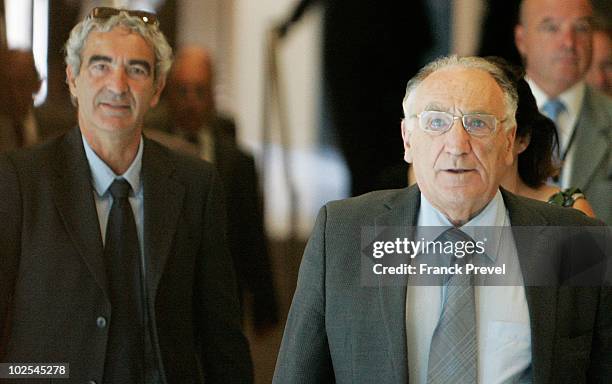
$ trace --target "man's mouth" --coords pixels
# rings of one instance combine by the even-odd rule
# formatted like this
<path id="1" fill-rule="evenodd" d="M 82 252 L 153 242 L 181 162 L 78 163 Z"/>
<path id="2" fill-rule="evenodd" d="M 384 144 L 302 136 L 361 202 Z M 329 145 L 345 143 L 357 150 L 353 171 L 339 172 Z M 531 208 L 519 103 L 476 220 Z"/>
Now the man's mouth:
<path id="1" fill-rule="evenodd" d="M 442 171 L 447 172 L 459 175 L 459 174 L 463 174 L 468 173 L 474 171 L 473 169 L 445 169 Z"/>
<path id="2" fill-rule="evenodd" d="M 579 60 L 577 55 L 570 54 L 566 54 L 568 55 L 560 55 L 556 57 L 557 61 L 563 63 L 576 64 L 580 61 Z"/>
<path id="3" fill-rule="evenodd" d="M 118 117 L 122 118 L 131 115 L 131 107 L 130 103 L 106 102 L 100 102 L 98 105 L 107 116 L 114 117 Z"/>
<path id="4" fill-rule="evenodd" d="M 102 106 L 114 109 L 130 109 L 130 104 L 116 103 L 112 103 L 100 102 L 100 106 L 101 104 Z"/>

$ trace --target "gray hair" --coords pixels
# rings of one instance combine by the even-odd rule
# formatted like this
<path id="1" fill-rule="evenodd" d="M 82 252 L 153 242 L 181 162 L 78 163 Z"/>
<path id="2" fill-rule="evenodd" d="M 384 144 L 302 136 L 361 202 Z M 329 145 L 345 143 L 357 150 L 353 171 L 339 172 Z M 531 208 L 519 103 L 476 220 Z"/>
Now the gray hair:
<path id="1" fill-rule="evenodd" d="M 457 67 L 479 69 L 489 73 L 500 87 L 503 92 L 506 112 L 505 129 L 509 129 L 516 125 L 516 120 L 515 115 L 518 103 L 518 93 L 512 81 L 508 78 L 503 70 L 496 64 L 486 59 L 479 57 L 460 57 L 456 55 L 439 58 L 423 67 L 413 78 L 408 81 L 405 96 L 402 103 L 405 117 L 408 117 L 408 100 L 411 93 L 431 74 L 439 70 L 451 67 Z"/>
<path id="2" fill-rule="evenodd" d="M 161 78 L 165 79 L 171 67 L 173 58 L 172 50 L 165 37 L 157 25 L 147 25 L 140 18 L 128 15 L 125 11 L 106 19 L 88 17 L 76 25 L 72 30 L 64 48 L 65 52 L 65 61 L 66 65 L 71 66 L 75 76 L 79 74 L 82 60 L 81 53 L 89 33 L 93 31 L 108 32 L 117 26 L 121 26 L 126 27 L 142 36 L 145 41 L 153 48 L 155 55 L 154 80 L 156 85 Z"/>

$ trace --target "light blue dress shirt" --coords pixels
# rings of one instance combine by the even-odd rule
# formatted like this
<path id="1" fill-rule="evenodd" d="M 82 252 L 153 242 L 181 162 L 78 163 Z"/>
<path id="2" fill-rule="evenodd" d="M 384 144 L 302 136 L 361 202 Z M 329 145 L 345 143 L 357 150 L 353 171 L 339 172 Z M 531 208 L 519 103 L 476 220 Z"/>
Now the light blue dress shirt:
<path id="1" fill-rule="evenodd" d="M 478 383 L 531 383 L 531 334 L 528 309 L 523 284 L 515 286 L 475 286 L 478 357 Z M 407 287 L 406 304 L 406 326 L 409 374 L 412 382 L 423 384 L 427 383 L 427 368 L 431 339 L 441 314 L 446 292 L 445 286 L 409 286 Z M 482 240 L 478 227 L 510 227 L 510 220 L 499 189 L 494 198 L 480 213 L 460 229 L 476 240 Z M 509 231 L 504 231 L 504 236 L 490 236 L 485 246 L 486 255 L 494 262 L 502 262 L 507 264 L 509 274 L 521 275 L 514 239 L 508 237 Z M 446 217 L 429 203 L 422 193 L 417 226 L 440 226 L 440 234 L 452 225 Z"/>
<path id="2" fill-rule="evenodd" d="M 106 229 L 109 215 L 113 200 L 109 188 L 115 178 L 123 178 L 128 181 L 132 189 L 128 198 L 133 212 L 136 225 L 141 257 L 141 262 L 143 266 L 143 271 L 146 271 L 144 260 L 144 250 L 143 225 L 144 221 L 143 194 L 143 187 L 141 177 L 143 146 L 143 141 L 141 137 L 137 154 L 131 165 L 123 175 L 116 175 L 113 171 L 94 151 L 87 142 L 86 138 L 82 137 L 86 155 L 90 168 L 94 199 L 103 243 L 105 242 Z"/>

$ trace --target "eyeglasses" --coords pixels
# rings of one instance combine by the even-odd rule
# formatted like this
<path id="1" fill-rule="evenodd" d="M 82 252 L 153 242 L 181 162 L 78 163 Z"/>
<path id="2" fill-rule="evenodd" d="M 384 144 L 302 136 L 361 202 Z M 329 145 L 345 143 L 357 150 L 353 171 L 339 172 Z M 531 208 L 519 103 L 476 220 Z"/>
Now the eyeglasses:
<path id="1" fill-rule="evenodd" d="M 504 122 L 505 120 L 498 120 L 494 115 L 478 113 L 456 116 L 450 113 L 439 111 L 424 111 L 416 115 L 410 116 L 418 118 L 419 126 L 425 131 L 434 134 L 441 134 L 446 132 L 451 129 L 455 120 L 461 119 L 464 128 L 470 135 L 482 137 L 491 135 L 496 131 L 498 122 Z"/>
<path id="2" fill-rule="evenodd" d="M 89 17 L 99 19 L 107 19 L 124 12 L 133 17 L 137 17 L 147 25 L 157 26 L 159 25 L 159 21 L 156 14 L 144 11 L 139 10 L 135 10 L 119 9 L 108 7 L 96 7 L 90 12 Z"/>

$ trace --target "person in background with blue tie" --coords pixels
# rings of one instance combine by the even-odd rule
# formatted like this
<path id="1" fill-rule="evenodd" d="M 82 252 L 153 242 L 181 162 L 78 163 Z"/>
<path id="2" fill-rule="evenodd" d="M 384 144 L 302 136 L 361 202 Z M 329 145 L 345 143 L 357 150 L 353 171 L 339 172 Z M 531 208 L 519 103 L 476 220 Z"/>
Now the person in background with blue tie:
<path id="1" fill-rule="evenodd" d="M 585 84 L 584 79 L 591 63 L 593 31 L 593 9 L 589 0 L 523 0 L 520 8 L 519 23 L 515 29 L 515 42 L 524 61 L 527 79 L 541 112 L 555 122 L 559 138 L 561 171 L 558 181 L 560 189 L 575 187 L 580 189 L 592 205 L 596 216 L 608 224 L 612 225 L 612 100 L 600 92 Z"/>

